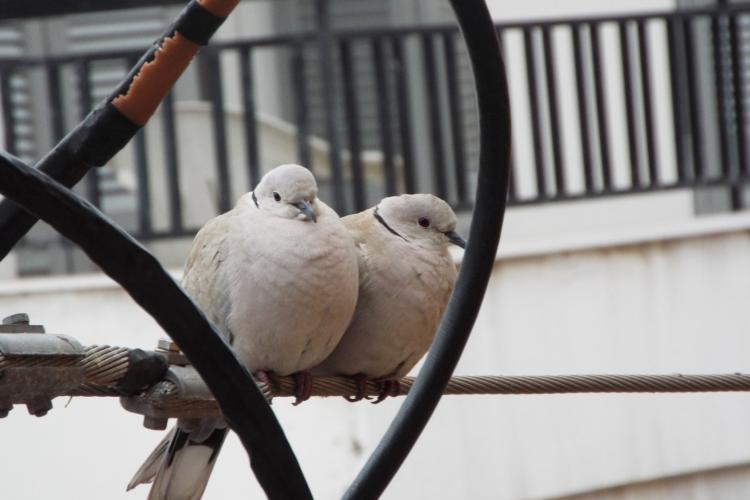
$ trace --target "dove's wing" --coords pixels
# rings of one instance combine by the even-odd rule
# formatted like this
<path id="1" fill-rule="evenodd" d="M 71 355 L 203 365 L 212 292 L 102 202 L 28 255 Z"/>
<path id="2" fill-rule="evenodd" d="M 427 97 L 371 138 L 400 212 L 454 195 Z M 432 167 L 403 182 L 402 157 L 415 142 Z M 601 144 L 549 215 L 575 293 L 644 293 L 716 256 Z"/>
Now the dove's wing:
<path id="1" fill-rule="evenodd" d="M 406 242 L 401 236 L 394 234 L 374 217 L 373 208 L 341 219 L 354 237 L 359 263 L 359 297 L 354 316 L 344 336 L 331 355 L 312 372 L 321 375 L 353 375 L 360 374 L 373 378 L 400 378 L 412 368 L 428 349 L 452 288 L 455 277 L 455 268 L 446 252 L 438 252 Z"/>
<path id="2" fill-rule="evenodd" d="M 371 209 L 347 216 L 341 219 L 345 226 L 349 231 L 354 241 L 357 252 L 357 258 L 359 270 L 359 283 L 360 289 L 364 287 L 368 286 L 372 274 L 371 263 L 369 260 L 368 236 L 368 232 L 372 230 L 371 226 L 375 220 Z"/>
<path id="3" fill-rule="evenodd" d="M 193 429 L 186 430 L 181 418 L 178 423 L 149 456 L 128 485 L 128 490 L 140 484 L 155 482 L 149 495 L 150 500 L 166 500 L 180 498 L 200 498 L 207 483 L 215 461 L 215 457 L 226 433 L 223 423 L 214 419 L 203 419 L 190 421 Z M 226 312 L 229 306 L 229 297 L 225 271 L 222 267 L 227 255 L 227 235 L 236 212 L 232 210 L 207 222 L 196 235 L 186 261 L 181 285 L 227 340 L 231 340 L 225 325 Z"/>
<path id="4" fill-rule="evenodd" d="M 181 419 L 146 460 L 128 485 L 128 489 L 144 483 L 155 481 L 148 499 L 200 498 L 205 487 L 215 462 L 215 458 L 226 434 L 225 424 L 218 419 L 205 419 L 185 421 Z M 237 212 L 232 210 L 207 222 L 197 234 L 186 260 L 182 281 L 183 287 L 225 339 L 232 342 L 226 325 L 226 316 L 230 303 L 225 269 L 221 266 L 226 260 L 228 250 L 227 236 Z M 192 424 L 188 430 L 185 423 Z"/>
<path id="5" fill-rule="evenodd" d="M 205 224 L 197 234 L 187 258 L 183 275 L 182 284 L 186 291 L 213 324 L 217 326 L 228 341 L 225 321 L 231 304 L 226 270 L 222 266 L 226 262 L 228 251 L 228 235 L 232 224 L 238 213 L 235 209 L 212 219 Z"/>

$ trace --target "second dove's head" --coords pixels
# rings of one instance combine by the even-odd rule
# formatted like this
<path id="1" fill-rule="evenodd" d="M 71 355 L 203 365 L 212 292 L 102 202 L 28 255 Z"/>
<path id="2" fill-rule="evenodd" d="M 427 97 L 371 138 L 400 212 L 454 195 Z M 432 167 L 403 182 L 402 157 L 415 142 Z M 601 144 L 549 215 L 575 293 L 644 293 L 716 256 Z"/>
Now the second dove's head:
<path id="1" fill-rule="evenodd" d="M 317 199 L 318 191 L 317 184 L 313 175 L 309 170 L 301 166 L 293 164 L 285 164 L 277 167 L 265 174 L 254 190 L 256 203 L 260 209 L 278 217 L 292 219 L 298 218 L 302 220 L 317 222 Z"/>
<path id="2" fill-rule="evenodd" d="M 375 213 L 389 229 L 408 241 L 423 242 L 430 242 L 444 247 L 451 243 L 464 247 L 466 242 L 455 232 L 456 224 L 456 216 L 453 210 L 445 201 L 431 194 L 409 194 L 385 198 L 375 207 Z"/>

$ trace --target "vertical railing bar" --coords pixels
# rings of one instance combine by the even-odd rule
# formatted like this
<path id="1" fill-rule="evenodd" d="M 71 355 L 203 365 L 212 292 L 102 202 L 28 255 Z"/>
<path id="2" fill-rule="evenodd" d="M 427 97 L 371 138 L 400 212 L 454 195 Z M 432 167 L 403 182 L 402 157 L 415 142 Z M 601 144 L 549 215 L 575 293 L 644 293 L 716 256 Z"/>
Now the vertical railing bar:
<path id="1" fill-rule="evenodd" d="M 691 136 L 693 163 L 693 175 L 695 179 L 702 180 L 705 178 L 704 164 L 704 140 L 701 107 L 699 91 L 697 82 L 700 77 L 697 72 L 694 32 L 692 22 L 694 18 L 688 17 L 683 18 L 686 65 L 686 72 L 687 76 L 686 81 L 688 93 L 691 130 Z"/>
<path id="2" fill-rule="evenodd" d="M 49 103 L 49 107 L 51 130 L 51 142 L 56 145 L 63 137 L 65 133 L 61 91 L 60 72 L 60 67 L 58 63 L 50 61 L 46 61 L 45 65 L 47 70 L 47 84 Z M 66 237 L 60 234 L 57 239 L 59 242 L 64 258 L 66 273 L 72 273 L 75 271 L 75 264 L 73 256 L 73 245 Z"/>
<path id="3" fill-rule="evenodd" d="M 88 115 L 92 108 L 92 104 L 90 78 L 90 59 L 84 58 L 79 61 L 76 67 L 78 82 L 80 113 L 82 119 Z M 85 190 L 87 199 L 95 206 L 101 208 L 101 195 L 99 183 L 99 172 L 97 168 L 93 168 L 86 174 L 85 181 Z"/>
<path id="4" fill-rule="evenodd" d="M 544 134 L 543 127 L 541 120 L 541 112 L 538 93 L 536 52 L 534 40 L 534 33 L 531 27 L 525 27 L 523 30 L 527 77 L 527 82 L 532 129 L 532 136 L 534 152 L 534 162 L 536 177 L 537 197 L 542 199 L 547 197 L 545 166 L 544 147 L 543 138 Z"/>
<path id="5" fill-rule="evenodd" d="M 404 174 L 404 185 L 406 193 L 414 193 L 418 190 L 414 168 L 413 150 L 411 128 L 411 102 L 409 95 L 407 65 L 403 48 L 403 38 L 395 35 L 392 39 L 392 48 L 396 86 L 396 95 L 399 112 L 398 113 L 401 154 Z"/>
<path id="6" fill-rule="evenodd" d="M 625 98 L 625 103 L 628 149 L 630 160 L 631 186 L 635 188 L 641 187 L 640 163 L 639 159 L 638 138 L 638 129 L 636 123 L 636 115 L 633 79 L 632 70 L 632 57 L 630 44 L 629 27 L 627 21 L 621 21 L 618 23 L 620 42 L 620 51 L 623 73 L 623 90 Z"/>
<path id="7" fill-rule="evenodd" d="M 546 88 L 548 100 L 549 122 L 552 145 L 553 170 L 555 177 L 555 196 L 563 196 L 565 193 L 565 176 L 562 149 L 562 131 L 563 125 L 560 117 L 559 106 L 559 99 L 556 79 L 557 75 L 553 54 L 553 47 L 551 37 L 551 27 L 545 26 L 542 30 L 542 35 L 546 81 Z"/>
<path id="8" fill-rule="evenodd" d="M 12 90 L 10 83 L 12 76 L 12 70 L 6 66 L 0 69 L 0 93 L 2 97 L 3 119 L 4 141 L 6 150 L 15 156 L 17 155 L 15 131 L 13 116 Z"/>
<path id="9" fill-rule="evenodd" d="M 225 121 L 224 100 L 222 84 L 221 62 L 218 51 L 209 49 L 204 52 L 207 59 L 209 96 L 211 103 L 211 118 L 215 155 L 217 179 L 216 191 L 217 207 L 218 212 L 222 213 L 230 210 L 230 178 L 228 161 L 226 127 Z"/>
<path id="10" fill-rule="evenodd" d="M 148 171 L 148 160 L 146 152 L 146 138 L 144 130 L 140 130 L 134 137 L 135 167 L 137 184 L 138 214 L 138 223 L 139 237 L 146 238 L 152 234 L 153 230 L 151 222 L 151 205 L 150 201 L 151 193 Z M 171 183 L 171 179 L 168 179 L 168 183 Z"/>
<path id="11" fill-rule="evenodd" d="M 711 43 L 713 50 L 713 55 L 716 97 L 719 131 L 719 153 L 721 178 L 728 181 L 732 178 L 734 170 L 732 163 L 732 158 L 730 152 L 732 148 L 732 139 L 730 135 L 729 116 L 727 112 L 727 100 L 729 96 L 726 91 L 728 69 L 723 51 L 723 45 L 722 34 L 724 32 L 722 24 L 726 17 L 718 13 L 711 16 Z"/>
<path id="12" fill-rule="evenodd" d="M 689 118 L 684 105 L 686 100 L 684 90 L 683 70 L 682 50 L 683 46 L 681 25 L 679 19 L 673 18 L 666 21 L 667 27 L 670 74 L 674 129 L 677 158 L 677 166 L 678 182 L 682 183 L 687 180 L 687 146 L 685 138 L 685 132 L 686 122 Z"/>
<path id="13" fill-rule="evenodd" d="M 730 13 L 729 28 L 732 66 L 732 80 L 735 122 L 736 123 L 737 151 L 739 176 L 747 175 L 750 171 L 747 155 L 747 128 L 745 103 L 746 91 L 744 75 L 745 67 L 742 47 L 743 41 L 739 39 L 742 32 L 740 24 L 739 13 Z M 744 184 L 740 184 L 732 190 L 732 209 L 744 208 L 743 191 Z"/>
<path id="14" fill-rule="evenodd" d="M 290 59 L 293 89 L 294 95 L 294 107 L 295 119 L 297 130 L 297 155 L 299 164 L 311 170 L 314 169 L 309 143 L 309 122 L 305 67 L 305 60 L 302 42 L 295 42 L 292 51 L 292 55 Z"/>
<path id="15" fill-rule="evenodd" d="M 607 192 L 612 190 L 612 180 L 611 163 L 609 147 L 609 131 L 603 69 L 603 59 L 601 43 L 600 25 L 591 23 L 590 28 L 592 61 L 593 69 L 595 92 L 595 98 L 597 115 L 599 147 L 603 190 Z"/>
<path id="16" fill-rule="evenodd" d="M 509 166 L 510 170 L 508 182 L 508 203 L 512 204 L 516 202 L 518 197 L 517 178 L 517 162 L 515 152 L 515 148 L 511 148 Z M 495 30 L 501 55 L 506 62 L 507 60 L 506 49 L 503 37 L 504 29 L 495 24 Z"/>
<path id="17" fill-rule="evenodd" d="M 141 128 L 134 137 L 135 170 L 137 185 L 137 193 L 138 205 L 137 210 L 139 234 L 140 238 L 146 238 L 153 233 L 153 229 L 151 215 L 151 189 L 149 175 L 149 165 L 147 153 L 147 141 L 145 131 Z M 138 58 L 131 58 L 126 61 L 127 66 L 132 67 L 138 62 Z M 171 181 L 167 173 L 167 186 Z"/>
<path id="18" fill-rule="evenodd" d="M 464 206 L 467 201 L 466 168 L 463 132 L 464 128 L 457 72 L 455 53 L 454 33 L 443 33 L 443 45 L 446 70 L 449 111 L 451 118 L 451 132 L 453 149 L 457 202 L 459 206 Z"/>
<path id="19" fill-rule="evenodd" d="M 239 49 L 240 67 L 240 77 L 242 89 L 243 119 L 246 154 L 248 181 L 250 189 L 260 181 L 261 173 L 258 134 L 256 120 L 256 115 L 253 66 L 253 52 L 249 46 L 244 46 Z"/>
<path id="20" fill-rule="evenodd" d="M 645 21 L 640 19 L 637 24 L 639 53 L 641 77 L 641 87 L 642 91 L 646 146 L 647 164 L 649 179 L 649 187 L 655 187 L 660 184 L 659 173 L 660 172 L 657 155 L 657 145 L 655 136 L 654 113 L 652 92 L 651 61 Z"/>
<path id="21" fill-rule="evenodd" d="M 428 117 L 430 130 L 433 170 L 435 178 L 435 187 L 438 197 L 447 198 L 447 187 L 444 143 L 442 135 L 442 114 L 439 102 L 438 85 L 436 70 L 436 62 L 434 52 L 434 45 L 432 36 L 428 33 L 421 37 L 424 61 L 424 68 L 426 81 L 428 102 Z"/>
<path id="22" fill-rule="evenodd" d="M 585 193 L 593 193 L 594 189 L 591 136 L 590 109 L 587 90 L 586 89 L 586 77 L 588 73 L 586 70 L 585 48 L 583 44 L 583 31 L 586 26 L 580 25 L 570 25 L 573 42 L 574 59 L 576 86 L 582 154 L 583 158 L 583 168 L 585 188 Z"/>
<path id="23" fill-rule="evenodd" d="M 47 82 L 48 96 L 50 103 L 49 115 L 52 135 L 51 139 L 53 143 L 57 143 L 63 137 L 65 132 L 64 127 L 63 108 L 62 104 L 60 74 L 60 65 L 55 62 L 49 61 L 45 63 L 47 71 Z"/>
<path id="24" fill-rule="evenodd" d="M 395 166 L 393 155 L 393 142 L 391 134 L 392 130 L 390 125 L 391 109 L 388 74 L 386 70 L 386 55 L 382 38 L 375 38 L 371 39 L 371 44 L 374 69 L 374 75 L 376 90 L 378 123 L 381 149 L 382 149 L 385 186 L 385 196 L 395 195 L 397 191 Z"/>
<path id="25" fill-rule="evenodd" d="M 176 146 L 177 141 L 174 104 L 174 90 L 167 94 L 163 100 L 161 109 L 163 125 L 162 130 L 164 146 L 164 156 L 165 160 L 167 181 L 170 216 L 170 230 L 176 233 L 183 229 L 179 163 L 178 150 Z"/>
<path id="26" fill-rule="evenodd" d="M 346 124 L 347 140 L 350 157 L 350 168 L 354 207 L 354 211 L 363 211 L 367 205 L 361 153 L 361 133 L 359 121 L 359 110 L 356 93 L 357 80 L 356 73 L 353 68 L 351 49 L 351 43 L 350 39 L 340 38 L 339 43 L 339 48 L 342 72 L 341 76 L 344 98 L 344 109 Z"/>
<path id="27" fill-rule="evenodd" d="M 321 73 L 322 97 L 323 111 L 325 122 L 325 126 L 329 149 L 330 175 L 334 208 L 340 213 L 346 210 L 343 188 L 343 181 L 341 165 L 341 153 L 338 123 L 338 109 L 336 100 L 335 79 L 333 35 L 330 26 L 331 20 L 329 0 L 315 0 L 315 13 L 317 29 L 317 43 Z"/>

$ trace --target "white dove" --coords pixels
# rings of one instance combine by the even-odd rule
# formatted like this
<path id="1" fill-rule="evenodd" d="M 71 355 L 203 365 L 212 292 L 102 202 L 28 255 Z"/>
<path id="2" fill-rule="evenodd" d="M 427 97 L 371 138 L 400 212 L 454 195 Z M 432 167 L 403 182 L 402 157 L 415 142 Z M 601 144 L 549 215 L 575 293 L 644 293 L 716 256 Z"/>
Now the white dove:
<path id="1" fill-rule="evenodd" d="M 449 244 L 465 247 L 465 241 L 455 232 L 456 216 L 448 204 L 439 198 L 427 193 L 384 198 L 377 206 L 342 219 L 354 238 L 358 253 L 360 279 L 359 297 L 354 316 L 344 336 L 330 356 L 311 372 L 315 375 L 343 375 L 356 377 L 360 387 L 357 401 L 364 393 L 364 383 L 368 378 L 384 382 L 378 402 L 389 394 L 398 394 L 397 380 L 408 373 L 429 348 L 456 279 L 456 267 L 448 251 Z"/>
<path id="2" fill-rule="evenodd" d="M 185 265 L 183 286 L 217 328 L 252 373 L 284 375 L 300 374 L 298 401 L 309 398 L 309 369 L 327 357 L 339 341 L 351 319 L 357 299 L 358 273 L 356 252 L 351 235 L 334 211 L 317 198 L 317 185 L 310 171 L 298 165 L 282 165 L 268 172 L 253 191 L 242 196 L 234 209 L 207 222 L 196 236 Z M 227 430 L 222 419 L 181 419 L 136 473 L 127 488 L 154 481 L 148 499 L 153 500 L 196 500 L 201 498 Z"/>

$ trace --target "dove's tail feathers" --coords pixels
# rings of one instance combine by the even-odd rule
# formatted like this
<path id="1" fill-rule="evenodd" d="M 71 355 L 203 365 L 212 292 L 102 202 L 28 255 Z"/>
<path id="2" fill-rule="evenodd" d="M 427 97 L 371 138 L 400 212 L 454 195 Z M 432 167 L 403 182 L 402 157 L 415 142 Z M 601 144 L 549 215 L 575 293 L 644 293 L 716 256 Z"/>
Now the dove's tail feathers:
<path id="1" fill-rule="evenodd" d="M 162 440 L 147 458 L 137 471 L 127 486 L 128 491 L 141 484 L 151 483 L 159 470 L 159 469 L 177 429 L 175 425 L 172 429 Z"/>
<path id="2" fill-rule="evenodd" d="M 193 441 L 187 433 L 178 428 L 170 444 L 160 468 L 156 476 L 147 500 L 199 500 L 202 496 L 209 479 L 217 457 L 225 438 L 227 432 L 226 428 L 214 430 L 208 438 L 199 442 Z"/>
<path id="3" fill-rule="evenodd" d="M 198 500 L 202 497 L 227 432 L 226 428 L 214 430 L 207 439 L 200 442 L 193 441 L 188 433 L 175 426 L 170 433 L 146 460 L 129 484 L 128 490 L 142 483 L 154 482 L 147 500 Z"/>

